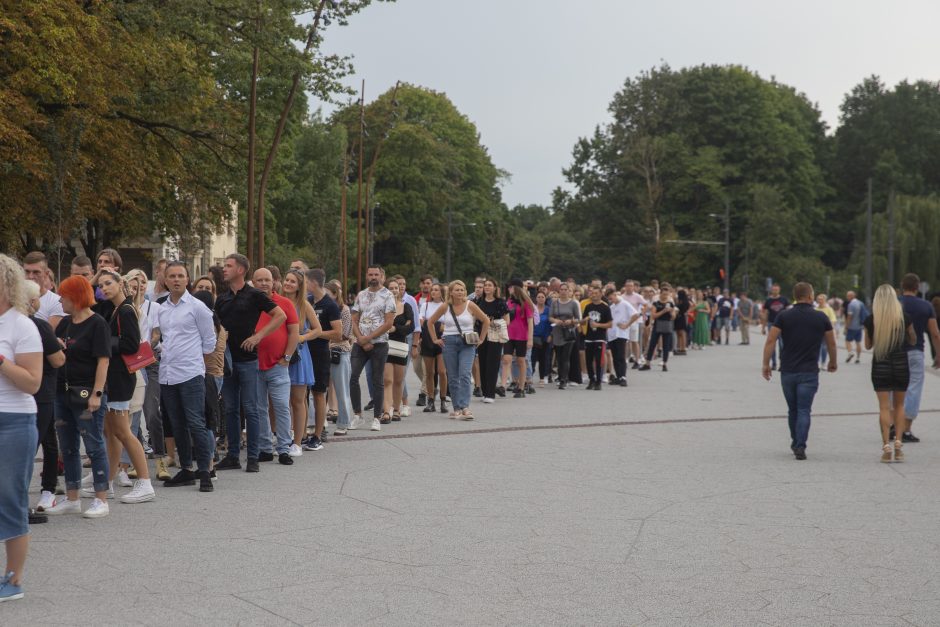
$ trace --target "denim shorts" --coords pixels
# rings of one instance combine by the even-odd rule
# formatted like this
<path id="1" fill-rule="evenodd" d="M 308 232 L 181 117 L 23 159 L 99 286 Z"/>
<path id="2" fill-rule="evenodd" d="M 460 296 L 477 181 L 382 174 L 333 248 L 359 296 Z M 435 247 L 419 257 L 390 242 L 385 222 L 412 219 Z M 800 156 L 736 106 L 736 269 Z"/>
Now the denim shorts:
<path id="1" fill-rule="evenodd" d="M 35 453 L 37 449 L 38 435 L 36 424 L 36 414 L 0 412 L 0 542 L 29 534 L 28 516 L 29 506 L 28 492 L 33 470 Z"/>
<path id="2" fill-rule="evenodd" d="M 848 327 L 845 331 L 845 337 L 847 342 L 862 342 L 862 329 L 848 329 Z"/>
<path id="3" fill-rule="evenodd" d="M 113 411 L 129 411 L 130 407 L 130 400 L 125 401 L 107 401 L 107 409 Z"/>

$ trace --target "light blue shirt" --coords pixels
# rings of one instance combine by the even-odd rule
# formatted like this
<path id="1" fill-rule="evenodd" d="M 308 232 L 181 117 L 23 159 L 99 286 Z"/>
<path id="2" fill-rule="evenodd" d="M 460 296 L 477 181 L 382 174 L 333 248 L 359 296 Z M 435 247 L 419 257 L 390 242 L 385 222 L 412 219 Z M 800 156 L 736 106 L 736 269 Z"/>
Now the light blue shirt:
<path id="1" fill-rule="evenodd" d="M 851 316 L 851 318 L 846 328 L 853 330 L 859 330 L 863 327 L 861 317 L 863 309 L 862 303 L 858 298 L 854 298 L 848 305 L 846 310 L 847 314 Z"/>
<path id="2" fill-rule="evenodd" d="M 213 353 L 217 344 L 212 312 L 200 301 L 187 292 L 174 304 L 171 297 L 167 299 L 158 312 L 158 318 L 162 339 L 162 351 L 159 369 L 159 381 L 161 385 L 176 385 L 206 374 L 204 355 Z"/>
<path id="3" fill-rule="evenodd" d="M 414 330 L 415 333 L 420 333 L 421 329 L 419 321 L 418 310 L 418 305 L 416 299 L 412 296 L 406 292 L 403 296 L 403 302 L 411 306 L 413 313 L 414 323 L 415 327 Z"/>

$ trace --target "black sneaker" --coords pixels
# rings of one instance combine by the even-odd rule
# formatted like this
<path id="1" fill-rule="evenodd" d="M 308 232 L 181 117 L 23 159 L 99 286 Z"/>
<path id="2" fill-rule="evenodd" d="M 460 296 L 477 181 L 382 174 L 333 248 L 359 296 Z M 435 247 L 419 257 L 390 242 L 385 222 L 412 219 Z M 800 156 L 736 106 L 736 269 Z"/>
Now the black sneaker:
<path id="1" fill-rule="evenodd" d="M 293 458 L 287 453 L 279 453 L 278 460 L 279 464 L 288 466 L 294 464 Z"/>
<path id="2" fill-rule="evenodd" d="M 427 398 L 426 394 L 422 393 L 419 393 L 419 396 L 416 402 L 416 406 L 425 406 L 426 404 Z"/>
<path id="3" fill-rule="evenodd" d="M 525 392 L 527 394 L 534 394 L 537 392 L 536 391 L 530 382 L 526 385 Z"/>
<path id="4" fill-rule="evenodd" d="M 204 471 L 199 473 L 199 492 L 210 492 L 214 491 L 214 486 L 209 472 Z"/>
<path id="5" fill-rule="evenodd" d="M 558 389 L 561 390 L 565 390 L 566 388 L 566 383 L 563 381 L 562 381 L 558 383 Z"/>
<path id="6" fill-rule="evenodd" d="M 663 372 L 667 372 L 668 370 L 667 365 L 664 363 L 662 366 L 662 370 Z"/>
<path id="7" fill-rule="evenodd" d="M 525 398 L 525 392 L 521 390 L 517 390 L 513 395 L 513 398 Z"/>
<path id="8" fill-rule="evenodd" d="M 274 456 L 273 452 L 268 452 L 260 451 L 257 461 L 260 462 L 269 462 L 274 460 Z"/>
<path id="9" fill-rule="evenodd" d="M 647 371 L 651 369 L 651 368 L 648 362 L 639 367 L 638 370 L 643 371 Z"/>
<path id="10" fill-rule="evenodd" d="M 637 362 L 633 362 L 633 364 L 631 367 L 631 369 L 639 369 L 640 367 L 639 363 Z"/>
<path id="11" fill-rule="evenodd" d="M 511 382 L 507 388 L 508 393 L 509 392 L 514 392 L 516 391 L 518 387 L 516 383 L 515 382 Z"/>
<path id="12" fill-rule="evenodd" d="M 498 386 L 495 391 L 497 396 L 505 398 L 506 396 L 506 390 L 507 389 L 502 386 Z"/>
<path id="13" fill-rule="evenodd" d="M 477 398 L 481 398 L 483 396 L 482 393 L 481 387 L 478 386 L 474 388 L 473 392 L 473 396 Z"/>
<path id="14" fill-rule="evenodd" d="M 364 411 L 369 411 L 373 409 L 374 409 L 375 403 L 374 405 L 374 400 L 370 400 L 364 408 Z"/>
<path id="15" fill-rule="evenodd" d="M 621 378 L 618 380 L 618 384 L 622 387 L 627 387 L 628 385 L 626 378 L 624 377 L 625 378 Z"/>
<path id="16" fill-rule="evenodd" d="M 435 401 L 431 398 L 427 403 L 423 412 L 426 413 L 436 412 L 435 405 Z"/>
<path id="17" fill-rule="evenodd" d="M 311 436 L 307 441 L 302 447 L 304 451 L 317 451 L 322 450 L 323 446 L 321 439 L 316 436 Z"/>
<path id="18" fill-rule="evenodd" d="M 245 471 L 251 473 L 256 473 L 260 472 L 260 469 L 258 460 L 249 458 L 246 464 Z"/>
<path id="19" fill-rule="evenodd" d="M 596 381 L 598 382 L 595 382 L 594 387 L 593 389 L 596 391 L 601 391 L 602 387 L 602 383 L 600 381 Z"/>
<path id="20" fill-rule="evenodd" d="M 214 468 L 208 472 L 208 475 L 211 480 L 216 480 L 217 478 L 216 470 Z"/>
<path id="21" fill-rule="evenodd" d="M 193 472 L 186 469 L 182 469 L 172 478 L 163 482 L 163 486 L 169 488 L 169 487 L 190 486 L 195 485 L 195 476 Z"/>
<path id="22" fill-rule="evenodd" d="M 805 448 L 801 447 L 797 447 L 793 449 L 796 460 L 805 460 L 807 459 L 805 451 Z"/>
<path id="23" fill-rule="evenodd" d="M 909 443 L 907 442 L 913 443 L 920 442 L 920 439 L 911 432 L 909 431 L 902 434 L 902 442 Z"/>
<path id="24" fill-rule="evenodd" d="M 444 414 L 448 413 L 448 407 L 445 400 L 441 399 L 439 409 L 440 409 L 440 413 Z"/>
<path id="25" fill-rule="evenodd" d="M 215 469 L 218 470 L 241 469 L 242 467 L 238 458 L 230 456 L 226 456 L 223 460 L 216 464 Z"/>
<path id="26" fill-rule="evenodd" d="M 585 389 L 588 390 L 593 390 L 595 385 L 593 381 L 590 381 L 587 385 Z"/>
<path id="27" fill-rule="evenodd" d="M 42 512 L 38 512 L 34 509 L 30 508 L 28 514 L 28 524 L 42 524 L 48 522 L 48 515 Z"/>

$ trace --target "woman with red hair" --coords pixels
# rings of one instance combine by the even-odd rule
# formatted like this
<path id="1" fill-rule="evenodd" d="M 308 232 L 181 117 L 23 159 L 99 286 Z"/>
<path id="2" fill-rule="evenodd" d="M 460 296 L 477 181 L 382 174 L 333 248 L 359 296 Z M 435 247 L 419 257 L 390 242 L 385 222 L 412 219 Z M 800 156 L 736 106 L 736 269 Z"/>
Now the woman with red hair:
<path id="1" fill-rule="evenodd" d="M 87 518 L 100 518 L 108 515 L 109 468 L 103 433 L 104 413 L 102 402 L 111 352 L 110 330 L 106 321 L 90 309 L 95 302 L 94 291 L 87 279 L 81 276 L 72 276 L 62 282 L 58 290 L 65 316 L 56 328 L 56 334 L 62 344 L 66 357 L 65 365 L 59 369 L 55 406 L 56 429 L 64 465 L 67 499 L 46 510 L 48 515 L 82 514 L 79 493 L 81 486 L 81 442 L 92 464 L 92 478 L 95 496 L 91 505 L 82 515 Z M 90 419 L 82 418 L 85 411 L 91 414 Z"/>

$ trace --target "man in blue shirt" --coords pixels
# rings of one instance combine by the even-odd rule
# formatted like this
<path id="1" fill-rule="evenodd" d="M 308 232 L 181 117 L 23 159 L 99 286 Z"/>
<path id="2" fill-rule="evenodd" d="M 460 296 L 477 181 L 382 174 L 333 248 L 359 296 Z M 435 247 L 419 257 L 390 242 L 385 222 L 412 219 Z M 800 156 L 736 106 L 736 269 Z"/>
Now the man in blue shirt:
<path id="1" fill-rule="evenodd" d="M 856 365 L 860 363 L 862 331 L 865 307 L 861 300 L 857 299 L 854 291 L 848 291 L 846 295 L 845 304 L 845 332 L 846 348 L 848 355 L 846 362 L 851 362 L 854 355 Z M 852 345 L 853 341 L 855 344 L 855 350 L 853 354 Z"/>
<path id="2" fill-rule="evenodd" d="M 791 449 L 798 460 L 806 460 L 805 451 L 810 427 L 812 403 L 818 387 L 818 359 L 822 341 L 826 342 L 829 353 L 828 372 L 835 372 L 837 368 L 835 335 L 831 323 L 826 315 L 813 308 L 814 295 L 813 288 L 809 283 L 801 282 L 794 285 L 794 297 L 796 304 L 791 308 L 780 312 L 768 332 L 763 353 L 763 377 L 769 381 L 772 373 L 771 360 L 779 337 L 783 340 L 780 362 L 781 383 L 788 406 L 788 417 L 791 440 Z"/>
<path id="3" fill-rule="evenodd" d="M 933 306 L 928 302 L 918 296 L 920 280 L 917 274 L 909 273 L 903 277 L 901 284 L 902 293 L 901 302 L 904 313 L 910 318 L 917 340 L 916 344 L 906 346 L 910 375 L 909 383 L 905 397 L 904 404 L 906 429 L 902 436 L 903 442 L 917 442 L 920 440 L 911 431 L 912 422 L 918 416 L 924 382 L 925 368 L 925 350 L 924 332 L 929 333 L 935 349 L 940 356 L 940 331 Z M 940 363 L 939 356 L 934 365 Z"/>

